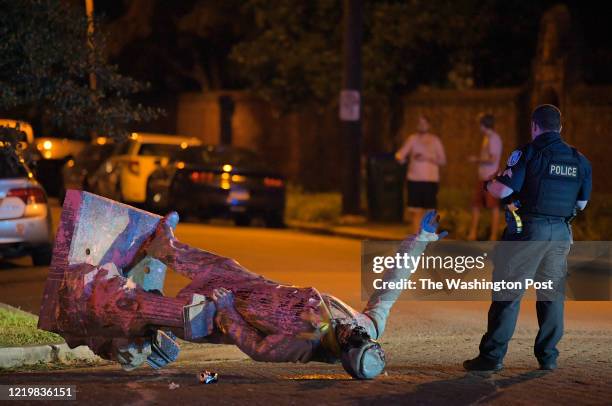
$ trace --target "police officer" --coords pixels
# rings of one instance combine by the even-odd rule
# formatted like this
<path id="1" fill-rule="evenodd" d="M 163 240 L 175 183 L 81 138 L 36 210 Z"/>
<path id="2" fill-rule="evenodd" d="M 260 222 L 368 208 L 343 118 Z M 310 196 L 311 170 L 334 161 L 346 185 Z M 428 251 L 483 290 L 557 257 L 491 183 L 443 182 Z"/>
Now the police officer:
<path id="1" fill-rule="evenodd" d="M 554 370 L 557 366 L 558 351 L 556 347 L 563 334 L 563 298 L 568 254 L 572 238 L 570 223 L 577 211 L 584 209 L 590 196 L 592 186 L 591 166 L 588 160 L 574 148 L 561 139 L 561 112 L 554 106 L 546 104 L 537 107 L 533 112 L 531 126 L 532 142 L 513 152 L 508 159 L 506 169 L 486 185 L 487 191 L 506 204 L 507 225 L 502 241 L 530 241 L 526 243 L 500 243 L 507 245 L 502 255 L 503 261 L 494 260 L 493 280 L 523 281 L 523 288 L 516 292 L 505 292 L 506 296 L 493 294 L 493 301 L 488 312 L 488 326 L 479 346 L 480 354 L 475 358 L 464 362 L 464 369 L 474 371 L 497 371 L 503 369 L 503 360 L 514 331 L 519 311 L 525 280 L 529 278 L 543 282 L 552 281 L 555 295 L 538 289 L 536 306 L 539 329 L 534 346 L 534 353 L 542 370 Z"/>

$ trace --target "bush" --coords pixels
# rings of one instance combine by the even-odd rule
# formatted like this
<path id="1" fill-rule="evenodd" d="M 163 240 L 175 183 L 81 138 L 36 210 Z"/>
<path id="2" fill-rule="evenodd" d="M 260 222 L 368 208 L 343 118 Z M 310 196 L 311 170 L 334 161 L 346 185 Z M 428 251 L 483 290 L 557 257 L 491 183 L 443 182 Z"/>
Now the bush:
<path id="1" fill-rule="evenodd" d="M 287 191 L 286 210 L 285 216 L 287 221 L 299 221 L 319 223 L 332 223 L 337 221 L 341 214 L 341 194 L 338 192 L 312 193 L 306 193 L 299 187 L 293 186 L 289 186 Z"/>
<path id="2" fill-rule="evenodd" d="M 341 215 L 342 199 L 340 192 L 310 193 L 304 192 L 302 188 L 295 186 L 290 186 L 287 191 L 286 220 L 319 223 L 337 223 Z M 452 188 L 441 186 L 438 198 L 442 229 L 449 231 L 450 237 L 454 239 L 467 239 L 471 218 L 471 190 Z M 596 194 L 585 211 L 580 213 L 574 222 L 572 227 L 575 240 L 608 240 L 612 234 L 612 196 L 601 194 Z M 491 217 L 489 210 L 482 210 L 479 228 L 479 236 L 484 238 L 489 235 Z M 500 215 L 500 239 L 504 226 L 504 214 L 502 209 Z"/>

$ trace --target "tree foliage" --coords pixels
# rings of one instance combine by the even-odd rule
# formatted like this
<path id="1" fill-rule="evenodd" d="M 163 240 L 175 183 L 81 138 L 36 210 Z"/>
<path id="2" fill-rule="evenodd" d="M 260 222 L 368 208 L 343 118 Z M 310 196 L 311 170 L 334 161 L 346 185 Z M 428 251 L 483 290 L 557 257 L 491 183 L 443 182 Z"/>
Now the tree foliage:
<path id="1" fill-rule="evenodd" d="M 273 2 L 262 0 L 247 0 L 242 12 L 252 15 L 254 25 L 246 38 L 234 47 L 231 56 L 242 68 L 242 72 L 249 80 L 252 89 L 265 99 L 285 108 L 290 108 L 307 101 L 311 101 L 327 103 L 338 91 L 341 78 L 341 24 L 342 10 L 337 0 L 316 0 L 310 1 L 280 0 Z"/>
<path id="2" fill-rule="evenodd" d="M 110 55 L 131 75 L 151 81 L 157 91 L 171 93 L 196 90 L 249 89 L 287 109 L 306 103 L 328 106 L 335 100 L 341 79 L 342 0 L 244 0 L 164 2 L 157 0 L 127 0 L 123 2 L 96 2 L 97 10 L 110 16 L 106 26 L 110 33 Z M 536 40 L 540 16 L 553 0 L 435 0 L 366 0 L 364 6 L 363 83 L 367 98 L 398 96 L 418 86 L 450 87 L 459 88 L 521 85 L 526 82 Z"/>
<path id="3" fill-rule="evenodd" d="M 225 0 L 221 1 L 199 0 L 176 2 L 153 0 L 130 0 L 119 3 L 115 2 L 97 2 L 96 6 L 99 13 L 106 16 L 104 25 L 109 34 L 109 56 L 119 63 L 124 71 L 135 77 L 143 78 L 153 83 L 153 91 L 171 93 L 183 91 L 204 91 L 243 88 L 244 82 L 236 69 L 237 65 L 228 59 L 228 55 L 232 47 L 252 25 L 240 11 L 244 0 Z"/>
<path id="4" fill-rule="evenodd" d="M 334 0 L 315 0 L 307 2 L 296 0 L 283 0 L 272 2 L 261 0 L 248 0 L 245 8 L 254 15 L 255 26 L 253 34 L 234 48 L 232 56 L 243 68 L 244 74 L 250 79 L 254 89 L 268 100 L 283 106 L 295 106 L 305 102 L 329 103 L 337 94 L 341 79 L 341 67 L 342 3 Z M 363 82 L 365 94 L 375 97 L 384 97 L 424 82 L 447 81 L 446 73 L 465 59 L 463 51 L 473 45 L 479 38 L 477 27 L 480 22 L 474 15 L 475 1 L 470 0 L 437 2 L 419 0 L 405 1 L 379 1 L 365 2 L 363 49 Z"/>
<path id="5" fill-rule="evenodd" d="M 383 96 L 396 92 L 406 91 L 420 84 L 442 87 L 456 87 L 460 88 L 473 86 L 470 68 L 472 63 L 470 51 L 482 38 L 482 29 L 486 24 L 486 15 L 477 12 L 477 0 L 435 1 L 411 0 L 413 1 L 380 1 L 373 4 L 366 11 L 366 29 L 367 35 L 363 50 L 364 80 L 365 90 L 373 96 Z"/>
<path id="6" fill-rule="evenodd" d="M 145 121 L 156 117 L 161 111 L 131 103 L 128 97 L 145 89 L 145 85 L 119 73 L 116 66 L 108 64 L 105 57 L 105 37 L 98 31 L 90 37 L 87 31 L 87 19 L 83 9 L 72 7 L 70 3 L 59 0 L 0 0 L 0 110 L 7 111 L 25 107 L 34 107 L 56 126 L 86 137 L 92 132 L 114 137 L 122 137 L 129 123 Z M 92 73 L 96 76 L 97 86 L 95 90 L 90 89 L 88 76 Z"/>
<path id="7" fill-rule="evenodd" d="M 439 1 L 417 0 L 372 0 L 364 2 L 363 73 L 363 89 L 367 98 L 384 100 L 423 85 L 439 87 L 466 88 L 478 85 L 491 86 L 518 80 L 519 84 L 527 79 L 530 53 L 535 42 L 539 17 L 545 2 L 528 3 L 515 0 L 443 0 Z M 247 36 L 233 48 L 231 56 L 241 67 L 252 88 L 266 99 L 286 108 L 294 108 L 303 103 L 329 104 L 337 95 L 341 81 L 341 64 L 342 2 L 337 0 L 279 0 L 272 2 L 264 0 L 246 0 L 242 13 L 251 14 L 254 25 Z M 522 42 L 529 44 L 509 51 L 499 45 L 513 46 Z M 485 70 L 488 66 L 495 66 L 495 74 L 504 80 L 498 80 Z M 509 62 L 513 64 L 511 70 L 506 66 Z M 512 76 L 518 70 L 522 74 Z"/>

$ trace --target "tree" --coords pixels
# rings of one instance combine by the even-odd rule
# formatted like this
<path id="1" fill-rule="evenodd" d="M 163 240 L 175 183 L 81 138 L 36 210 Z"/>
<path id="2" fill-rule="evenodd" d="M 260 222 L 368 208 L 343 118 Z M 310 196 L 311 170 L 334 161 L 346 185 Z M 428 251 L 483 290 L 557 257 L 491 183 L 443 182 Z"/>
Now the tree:
<path id="1" fill-rule="evenodd" d="M 121 64 L 124 70 L 136 77 L 142 77 L 152 82 L 156 91 L 172 93 L 182 91 L 206 91 L 239 88 L 244 84 L 234 63 L 228 58 L 231 48 L 251 25 L 241 11 L 243 0 L 228 0 L 220 1 L 200 0 L 180 2 L 168 2 L 152 0 L 130 0 L 121 5 L 100 2 L 99 11 L 110 15 L 104 24 L 109 34 L 109 56 Z"/>
<path id="2" fill-rule="evenodd" d="M 56 126 L 86 137 L 92 132 L 118 138 L 125 134 L 127 125 L 134 122 L 146 121 L 157 116 L 161 111 L 131 103 L 128 97 L 145 89 L 145 85 L 119 73 L 116 66 L 108 64 L 105 57 L 105 36 L 98 30 L 88 39 L 87 20 L 84 11 L 61 0 L 0 0 L 0 110 L 7 111 L 25 107 L 32 107 L 45 116 Z M 90 88 L 88 80 L 90 73 L 95 73 L 97 85 L 95 90 Z"/>
<path id="3" fill-rule="evenodd" d="M 541 14 L 549 2 L 545 0 L 530 2 L 515 0 L 442 0 L 438 1 L 416 0 L 372 0 L 364 3 L 363 80 L 364 100 L 369 104 L 392 103 L 394 98 L 420 86 L 459 88 L 520 85 L 528 80 L 529 69 L 537 34 L 537 26 Z M 233 48 L 231 56 L 238 63 L 252 90 L 285 110 L 297 109 L 303 104 L 334 105 L 340 82 L 340 54 L 341 2 L 334 0 L 279 0 L 272 2 L 264 0 L 245 0 L 244 12 L 252 16 L 253 26 L 240 42 Z"/>
<path id="4" fill-rule="evenodd" d="M 232 56 L 242 67 L 254 90 L 266 99 L 286 109 L 291 109 L 312 101 L 327 104 L 336 98 L 340 81 L 340 44 L 341 10 L 336 0 L 316 0 L 305 2 L 294 0 L 267 1 L 263 0 L 247 0 L 246 9 L 254 15 L 255 27 L 252 34 L 233 48 Z M 444 82 L 453 62 L 461 60 L 462 53 L 477 42 L 482 18 L 476 11 L 477 0 L 467 0 L 451 2 L 399 1 L 366 2 L 363 53 L 365 97 L 387 97 L 392 93 L 415 87 L 418 83 Z"/>
<path id="5" fill-rule="evenodd" d="M 339 2 L 334 0 L 314 0 L 310 1 L 280 0 L 272 2 L 264 0 L 246 0 L 245 13 L 252 15 L 253 25 L 247 37 L 233 48 L 231 58 L 241 66 L 243 75 L 249 80 L 250 88 L 266 100 L 286 111 L 296 108 L 305 103 L 321 103 L 326 106 L 338 94 L 341 78 L 341 21 L 342 9 Z"/>

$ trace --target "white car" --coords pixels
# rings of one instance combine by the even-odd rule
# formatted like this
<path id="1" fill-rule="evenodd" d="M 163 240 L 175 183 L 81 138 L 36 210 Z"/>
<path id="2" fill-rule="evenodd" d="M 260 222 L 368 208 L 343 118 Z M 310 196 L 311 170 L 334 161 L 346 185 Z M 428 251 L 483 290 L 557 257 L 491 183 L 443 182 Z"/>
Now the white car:
<path id="1" fill-rule="evenodd" d="M 112 156 L 99 167 L 92 180 L 92 188 L 95 193 L 117 200 L 136 205 L 145 203 L 146 197 L 147 183 L 152 172 L 160 165 L 166 164 L 170 156 L 175 156 L 177 151 L 202 144 L 198 138 L 177 135 L 142 133 L 132 133 L 127 141 L 118 145 Z"/>
<path id="2" fill-rule="evenodd" d="M 51 216 L 45 191 L 27 167 L 19 162 L 10 162 L 9 158 L 3 156 L 0 160 L 0 257 L 5 258 L 30 255 L 35 266 L 48 266 L 51 260 L 52 252 L 52 237 Z"/>

